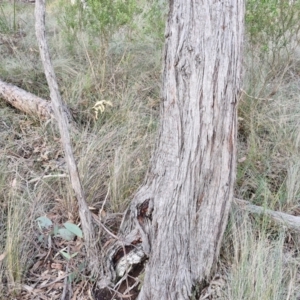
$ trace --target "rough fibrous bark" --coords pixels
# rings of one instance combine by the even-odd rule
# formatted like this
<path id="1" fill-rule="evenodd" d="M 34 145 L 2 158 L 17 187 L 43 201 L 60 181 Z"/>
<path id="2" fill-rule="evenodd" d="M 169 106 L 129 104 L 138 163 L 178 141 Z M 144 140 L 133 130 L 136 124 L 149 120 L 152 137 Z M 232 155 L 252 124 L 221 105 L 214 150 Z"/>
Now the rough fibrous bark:
<path id="1" fill-rule="evenodd" d="M 189 299 L 195 285 L 202 284 L 209 279 L 217 259 L 223 234 L 227 221 L 232 198 L 236 163 L 236 124 L 237 104 L 241 82 L 244 5 L 244 0 L 202 1 L 169 0 L 170 8 L 166 34 L 161 111 L 161 121 L 157 145 L 145 183 L 136 194 L 133 200 L 128 217 L 123 226 L 123 244 L 140 245 L 149 259 L 142 289 L 138 299 Z M 117 249 L 122 249 L 119 242 Z"/>
<path id="2" fill-rule="evenodd" d="M 51 103 L 37 96 L 26 91 L 11 84 L 6 83 L 0 80 L 0 97 L 10 104 L 14 107 L 26 113 L 27 114 L 36 116 L 41 119 L 49 119 L 53 116 L 53 112 L 52 108 Z"/>
<path id="3" fill-rule="evenodd" d="M 299 232 L 300 230 L 300 218 L 299 216 L 295 216 L 285 213 L 271 210 L 260 206 L 254 205 L 247 201 L 235 198 L 234 201 L 238 206 L 238 208 L 254 214 L 262 215 L 266 215 L 267 216 L 276 223 L 282 225 L 287 228 L 294 231 Z"/>
<path id="4" fill-rule="evenodd" d="M 71 141 L 68 129 L 68 120 L 67 116 L 64 112 L 64 106 L 59 91 L 56 78 L 53 67 L 51 63 L 50 57 L 45 35 L 45 0 L 36 0 L 35 14 L 36 20 L 36 34 L 39 46 L 42 61 L 45 71 L 46 78 L 49 86 L 52 105 L 55 117 L 57 121 L 65 154 L 65 158 L 69 173 L 72 186 L 78 201 L 79 207 L 79 213 L 84 236 L 86 247 L 87 257 L 90 269 L 93 274 L 98 274 L 100 270 L 98 256 L 97 241 L 92 222 L 92 217 L 86 202 L 84 193 L 81 184 L 77 168 L 72 150 Z"/>
<path id="5" fill-rule="evenodd" d="M 220 244 L 227 221 L 232 196 L 235 177 L 236 145 L 236 108 L 241 80 L 241 48 L 243 36 L 243 1 L 237 0 L 215 1 L 191 1 L 178 0 L 170 2 L 170 11 L 166 34 L 165 67 L 164 66 L 162 117 L 159 141 L 147 182 L 151 190 L 154 210 L 150 236 L 151 254 L 140 299 L 188 299 L 196 282 L 202 283 L 209 278 L 219 253 Z"/>

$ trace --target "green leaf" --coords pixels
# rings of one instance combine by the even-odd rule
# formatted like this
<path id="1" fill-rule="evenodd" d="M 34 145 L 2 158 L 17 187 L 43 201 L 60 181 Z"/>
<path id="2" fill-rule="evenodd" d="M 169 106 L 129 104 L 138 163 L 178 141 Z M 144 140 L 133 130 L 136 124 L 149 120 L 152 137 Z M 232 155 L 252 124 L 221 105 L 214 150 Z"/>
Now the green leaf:
<path id="1" fill-rule="evenodd" d="M 38 223 L 41 229 L 42 228 L 46 228 L 46 229 L 50 227 L 53 224 L 51 220 L 45 216 L 42 216 L 36 219 L 36 220 Z"/>
<path id="2" fill-rule="evenodd" d="M 44 240 L 44 235 L 39 235 L 38 237 L 38 241 L 41 242 L 45 241 Z"/>
<path id="3" fill-rule="evenodd" d="M 78 253 L 79 252 L 75 252 L 75 253 L 71 255 L 71 258 L 75 257 Z"/>
<path id="4" fill-rule="evenodd" d="M 82 230 L 76 225 L 72 223 L 67 222 L 63 224 L 65 225 L 63 226 L 67 227 L 65 228 L 74 234 L 75 235 L 81 238 L 83 237 Z"/>
<path id="5" fill-rule="evenodd" d="M 54 225 L 53 231 L 53 235 L 55 236 L 59 234 L 58 233 L 59 229 L 60 229 L 58 225 Z"/>
<path id="6" fill-rule="evenodd" d="M 78 268 L 79 272 L 83 272 L 86 267 L 86 262 L 83 262 L 79 264 Z"/>
<path id="7" fill-rule="evenodd" d="M 70 241 L 74 239 L 75 235 L 75 234 L 68 230 L 69 229 L 62 228 L 58 230 L 58 234 L 61 235 L 59 236 L 65 240 Z"/>
<path id="8" fill-rule="evenodd" d="M 69 274 L 71 275 L 68 276 L 68 282 L 71 283 L 75 280 L 77 276 L 77 272 L 73 272 Z"/>
<path id="9" fill-rule="evenodd" d="M 68 260 L 72 259 L 71 258 L 70 254 L 66 252 L 61 250 L 62 251 L 58 251 Z"/>

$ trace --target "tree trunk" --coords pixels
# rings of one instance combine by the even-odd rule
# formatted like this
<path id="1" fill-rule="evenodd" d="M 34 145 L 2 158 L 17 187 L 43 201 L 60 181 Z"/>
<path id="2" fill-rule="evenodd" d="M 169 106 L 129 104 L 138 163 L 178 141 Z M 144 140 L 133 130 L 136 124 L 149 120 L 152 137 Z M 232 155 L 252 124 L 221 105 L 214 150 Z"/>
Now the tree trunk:
<path id="1" fill-rule="evenodd" d="M 209 279 L 218 255 L 223 234 L 227 222 L 228 214 L 233 195 L 236 161 L 236 121 L 238 96 L 241 83 L 241 51 L 243 38 L 244 8 L 244 0 L 201 1 L 171 0 L 166 34 L 161 113 L 161 124 L 158 142 L 146 183 L 137 194 L 132 203 L 138 212 L 139 205 L 149 199 L 149 206 L 153 209 L 151 225 L 143 235 L 144 251 L 151 253 L 139 299 L 189 299 L 194 286 Z"/>
<path id="2" fill-rule="evenodd" d="M 238 96 L 241 84 L 241 55 L 243 38 L 244 8 L 243 0 L 201 1 L 171 0 L 166 35 L 164 64 L 160 131 L 157 145 L 145 186 L 137 194 L 134 201 L 139 204 L 150 197 L 153 208 L 151 229 L 146 233 L 151 251 L 140 299 L 189 299 L 193 288 L 197 283 L 203 284 L 210 276 L 217 259 L 224 230 L 227 223 L 229 209 L 233 196 L 233 189 L 236 171 L 236 121 Z M 143 190 L 151 194 L 143 197 Z"/>
<path id="3" fill-rule="evenodd" d="M 149 258 L 142 288 L 138 299 L 189 299 L 195 287 L 203 285 L 210 277 L 216 262 L 233 195 L 236 161 L 236 129 L 237 102 L 241 85 L 242 53 L 244 22 L 244 0 L 202 1 L 170 0 L 169 16 L 166 31 L 160 129 L 155 152 L 144 184 L 135 195 L 128 216 L 128 220 L 124 221 L 122 241 L 127 255 L 132 260 L 130 249 L 134 249 L 138 257 L 142 250 Z M 122 276 L 120 255 L 122 244 L 114 248 L 115 254 L 111 256 L 118 276 Z"/>

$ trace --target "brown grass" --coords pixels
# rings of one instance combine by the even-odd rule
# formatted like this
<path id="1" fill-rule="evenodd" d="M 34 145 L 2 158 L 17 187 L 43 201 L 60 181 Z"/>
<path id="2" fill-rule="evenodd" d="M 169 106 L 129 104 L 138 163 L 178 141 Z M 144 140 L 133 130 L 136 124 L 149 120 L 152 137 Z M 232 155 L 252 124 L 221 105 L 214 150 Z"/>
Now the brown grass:
<path id="1" fill-rule="evenodd" d="M 143 36 L 141 31 L 130 30 L 130 39 L 124 38 L 126 29 L 112 36 L 104 53 L 99 53 L 101 39 L 89 36 L 84 32 L 77 32 L 73 45 L 68 44 L 65 34 L 54 16 L 57 12 L 57 2 L 52 2 L 48 17 L 49 38 L 53 60 L 63 98 L 70 107 L 80 129 L 72 135 L 74 150 L 88 203 L 93 213 L 97 214 L 105 201 L 104 216 L 111 231 L 116 232 L 122 214 L 127 207 L 133 194 L 143 180 L 153 148 L 158 121 L 160 98 L 162 44 L 156 36 Z M 36 222 L 37 217 L 46 216 L 51 219 L 54 225 L 61 227 L 65 221 L 79 222 L 76 202 L 66 174 L 65 164 L 56 125 L 51 123 L 44 124 L 15 110 L 1 101 L 0 107 L 0 255 L 6 252 L 6 257 L 0 262 L 0 298 L 39 299 L 39 293 L 51 297 L 59 297 L 62 286 L 54 285 L 42 286 L 56 279 L 68 269 L 72 275 L 73 292 L 86 299 L 93 285 L 84 267 L 84 252 L 80 241 L 67 242 L 56 236 L 49 230 L 40 230 Z M 262 52 L 260 48 L 249 44 L 245 58 L 246 69 L 244 91 L 239 106 L 238 174 L 236 188 L 236 197 L 251 201 L 255 204 L 297 215 L 300 211 L 300 166 L 299 153 L 300 133 L 299 124 L 300 106 L 299 92 L 300 62 L 298 41 L 296 37 L 291 46 L 275 54 Z M 233 211 L 224 241 L 217 275 L 207 289 L 210 299 L 297 299 L 299 295 L 299 274 L 298 239 L 294 234 L 277 227 L 266 218 L 259 218 Z M 33 28 L 32 5 L 18 2 L 18 33 L 0 33 L 0 77 L 42 97 L 48 98 L 48 90 L 39 59 Z M 114 107 L 107 107 L 96 121 L 92 107 L 100 100 L 110 101 Z M 62 249 L 76 255 L 69 262 L 58 252 Z M 7 2 L 3 7 L 7 14 L 11 13 L 11 8 Z"/>

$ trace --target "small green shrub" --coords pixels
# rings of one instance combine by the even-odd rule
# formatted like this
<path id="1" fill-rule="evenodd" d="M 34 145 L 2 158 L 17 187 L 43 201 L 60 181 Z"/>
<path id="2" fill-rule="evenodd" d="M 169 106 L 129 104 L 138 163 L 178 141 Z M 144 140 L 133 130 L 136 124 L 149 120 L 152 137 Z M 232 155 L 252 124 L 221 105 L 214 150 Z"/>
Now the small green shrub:
<path id="1" fill-rule="evenodd" d="M 0 33 L 5 33 L 10 32 L 10 26 L 9 22 L 10 23 L 7 16 L 6 15 L 4 11 L 3 6 L 4 5 L 0 4 Z"/>
<path id="2" fill-rule="evenodd" d="M 166 24 L 167 8 L 168 8 L 167 1 L 163 0 L 161 1 L 155 0 L 149 1 L 151 6 L 147 8 L 144 12 L 142 17 L 144 18 L 143 35 L 145 37 L 149 37 L 149 36 L 161 42 L 162 44 L 164 41 L 164 32 Z"/>
<path id="3" fill-rule="evenodd" d="M 80 237 L 78 238 L 83 238 L 83 234 L 81 229 L 76 225 L 72 223 L 68 222 L 64 222 L 64 227 L 59 228 L 58 226 L 54 226 L 53 231 L 50 233 L 54 235 L 54 236 L 58 236 L 67 241 L 69 241 L 73 240 L 75 236 Z M 43 231 L 41 230 L 51 228 L 53 224 L 51 220 L 44 216 L 42 216 L 36 219 L 38 226 L 42 233 L 40 236 L 40 240 L 44 238 Z"/>
<path id="4" fill-rule="evenodd" d="M 74 5 L 63 3 L 62 6 L 64 13 L 61 22 L 64 26 L 67 32 L 72 35 L 78 31 L 83 30 L 87 32 L 91 35 L 101 37 L 101 39 L 105 41 L 124 25 L 129 26 L 133 24 L 134 15 L 138 13 L 140 10 L 137 5 L 137 0 L 87 0 L 84 5 L 79 1 Z"/>
<path id="5" fill-rule="evenodd" d="M 248 0 L 246 10 L 246 25 L 248 34 L 252 45 L 260 45 L 261 49 L 262 50 L 266 51 L 274 49 L 279 50 L 287 45 L 290 41 L 291 37 L 298 33 L 300 29 L 299 16 L 300 18 L 300 1 L 295 1 L 292 3 L 287 0 Z"/>
<path id="6" fill-rule="evenodd" d="M 9 33 L 13 32 L 17 30 L 17 9 L 16 2 L 15 0 L 13 1 L 13 5 L 12 8 L 10 4 L 2 3 L 0 3 L 0 33 Z"/>
<path id="7" fill-rule="evenodd" d="M 114 31 L 122 26 L 130 24 L 132 21 L 134 16 L 138 11 L 137 4 L 136 0 L 100 0 L 87 0 L 87 8 L 84 12 L 85 17 L 83 20 L 84 24 L 95 33 L 99 34 L 99 30 L 103 36 L 110 35 L 110 32 Z"/>

